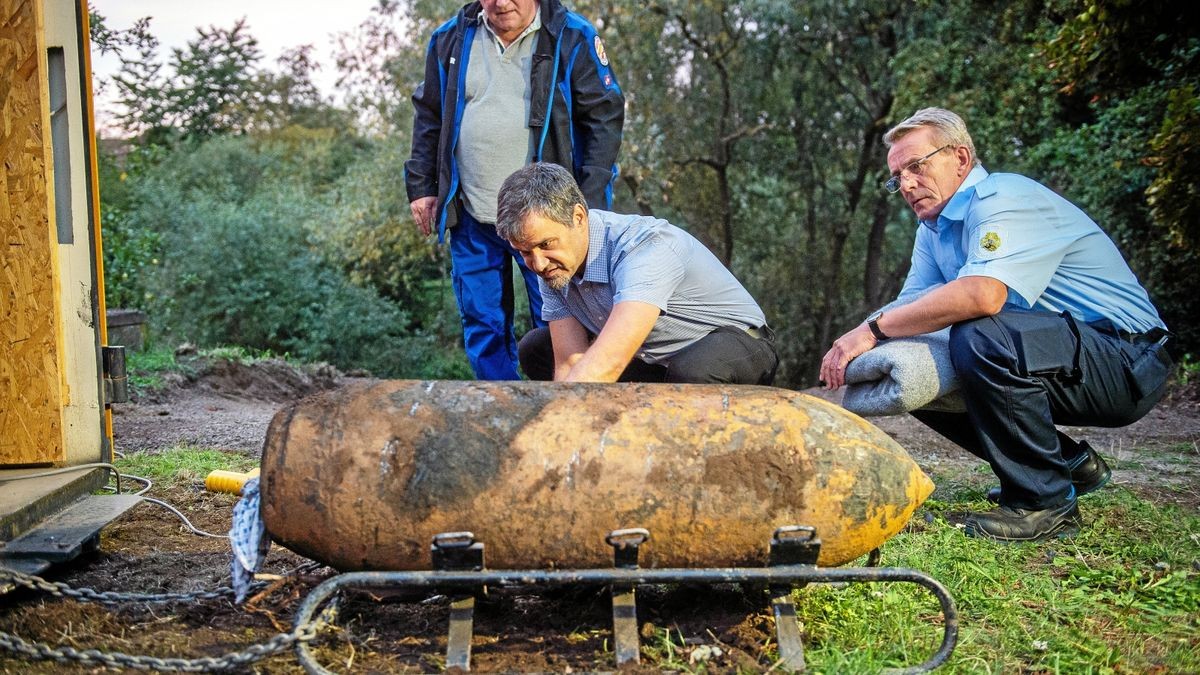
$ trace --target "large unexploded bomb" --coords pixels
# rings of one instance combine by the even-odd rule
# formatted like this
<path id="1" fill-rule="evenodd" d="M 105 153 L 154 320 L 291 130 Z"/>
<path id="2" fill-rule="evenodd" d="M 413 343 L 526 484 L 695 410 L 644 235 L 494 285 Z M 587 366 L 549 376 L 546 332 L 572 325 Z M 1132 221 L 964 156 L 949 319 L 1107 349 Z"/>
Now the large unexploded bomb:
<path id="1" fill-rule="evenodd" d="M 551 384 L 526 382 L 374 381 L 319 394 L 282 410 L 270 424 L 262 461 L 262 512 L 270 535 L 289 548 L 342 570 L 428 570 L 431 538 L 437 533 L 470 530 L 485 544 L 489 568 L 584 568 L 612 566 L 612 554 L 604 535 L 615 529 L 641 527 L 652 533 L 638 560 L 643 567 L 719 567 L 765 565 L 766 543 L 777 526 L 813 525 L 822 541 L 819 565 L 841 565 L 867 553 L 901 530 L 934 486 L 900 445 L 869 423 L 827 402 L 795 392 L 767 387 L 653 384 Z"/>

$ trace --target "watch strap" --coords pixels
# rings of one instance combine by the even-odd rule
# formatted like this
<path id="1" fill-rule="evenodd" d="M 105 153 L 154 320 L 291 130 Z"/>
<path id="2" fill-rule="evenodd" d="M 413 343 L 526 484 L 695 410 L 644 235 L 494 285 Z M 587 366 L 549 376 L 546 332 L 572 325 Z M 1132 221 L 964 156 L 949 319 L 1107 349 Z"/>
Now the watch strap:
<path id="1" fill-rule="evenodd" d="M 878 325 L 878 321 L 882 315 L 880 312 L 868 318 L 867 323 L 868 327 L 871 332 L 878 341 L 888 340 L 889 336 L 882 331 Z"/>

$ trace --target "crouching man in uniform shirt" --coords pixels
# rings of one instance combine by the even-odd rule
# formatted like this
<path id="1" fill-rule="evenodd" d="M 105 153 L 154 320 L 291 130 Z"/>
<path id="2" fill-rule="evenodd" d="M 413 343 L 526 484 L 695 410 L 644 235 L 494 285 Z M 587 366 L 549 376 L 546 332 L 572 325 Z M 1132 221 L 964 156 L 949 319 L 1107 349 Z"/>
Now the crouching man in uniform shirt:
<path id="1" fill-rule="evenodd" d="M 884 188 L 901 194 L 919 219 L 910 272 L 900 296 L 918 299 L 875 315 L 835 341 L 821 363 L 821 377 L 830 389 L 843 385 L 847 362 L 886 339 L 927 333 L 950 326 L 950 353 L 966 408 L 966 413 L 916 411 L 912 414 L 950 440 L 989 463 L 1001 486 L 988 495 L 999 507 L 966 517 L 965 534 L 1003 541 L 1027 541 L 1072 535 L 1083 524 L 1075 498 L 1104 486 L 1111 473 L 1103 458 L 1091 447 L 1057 431 L 1055 425 L 1122 426 L 1138 420 L 1160 400 L 1173 364 L 1164 347 L 1168 334 L 1148 296 L 1109 237 L 1080 209 L 1038 182 L 1017 174 L 989 174 L 980 164 L 964 121 L 952 111 L 927 107 L 884 134 L 891 176 Z"/>
<path id="2" fill-rule="evenodd" d="M 758 304 L 717 258 L 693 236 L 661 219 L 589 209 L 571 173 L 554 164 L 535 163 L 518 170 L 504 181 L 498 196 L 497 232 L 521 254 L 527 266 L 538 275 L 543 298 L 542 315 L 549 327 L 532 330 L 519 343 L 519 360 L 526 375 L 535 380 L 602 382 L 628 381 L 754 384 L 771 385 L 778 363 L 772 333 Z"/>

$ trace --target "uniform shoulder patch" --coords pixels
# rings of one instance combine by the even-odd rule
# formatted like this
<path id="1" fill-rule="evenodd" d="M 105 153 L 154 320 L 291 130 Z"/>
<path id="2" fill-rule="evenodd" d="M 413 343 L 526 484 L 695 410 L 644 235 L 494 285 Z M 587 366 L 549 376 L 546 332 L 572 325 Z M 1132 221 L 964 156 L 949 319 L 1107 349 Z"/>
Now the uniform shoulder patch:
<path id="1" fill-rule="evenodd" d="M 594 39 L 594 49 L 599 62 L 604 66 L 608 66 L 609 63 L 604 46 L 600 37 L 597 35 Z"/>
<path id="2" fill-rule="evenodd" d="M 996 252 L 1001 246 L 1001 239 L 999 234 L 994 231 L 988 231 L 982 235 L 979 244 L 981 249 L 991 253 Z"/>

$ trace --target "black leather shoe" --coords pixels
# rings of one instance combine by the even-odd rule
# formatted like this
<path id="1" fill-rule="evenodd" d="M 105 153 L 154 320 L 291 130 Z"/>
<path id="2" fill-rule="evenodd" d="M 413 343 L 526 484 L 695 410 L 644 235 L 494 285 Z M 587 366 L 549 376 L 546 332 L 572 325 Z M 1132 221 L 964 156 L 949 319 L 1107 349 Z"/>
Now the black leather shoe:
<path id="1" fill-rule="evenodd" d="M 1082 523 L 1076 500 L 1072 499 L 1062 505 L 1042 510 L 1028 510 L 1002 506 L 987 512 L 969 514 L 965 522 L 965 532 L 967 536 L 985 538 L 1003 542 L 1038 541 L 1054 537 L 1061 538 L 1073 536 L 1078 533 Z"/>
<path id="2" fill-rule="evenodd" d="M 1072 483 L 1075 488 L 1077 495 L 1081 496 L 1098 490 L 1106 484 L 1111 477 L 1111 470 L 1105 460 L 1084 440 L 1080 445 L 1083 450 L 1069 465 Z M 989 502 L 999 503 L 1001 491 L 999 487 L 995 487 L 988 490 L 986 497 Z"/>
<path id="3" fill-rule="evenodd" d="M 1084 452 L 1077 456 L 1069 465 L 1072 483 L 1075 488 L 1077 495 L 1084 495 L 1100 489 L 1108 482 L 1111 476 L 1111 470 L 1103 458 L 1085 441 L 1080 443 Z"/>

